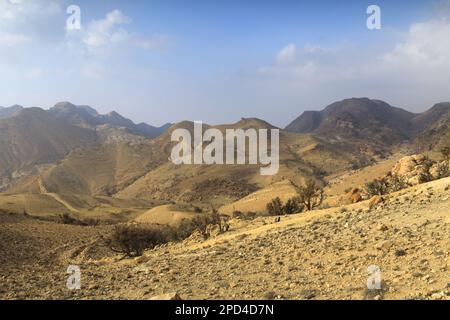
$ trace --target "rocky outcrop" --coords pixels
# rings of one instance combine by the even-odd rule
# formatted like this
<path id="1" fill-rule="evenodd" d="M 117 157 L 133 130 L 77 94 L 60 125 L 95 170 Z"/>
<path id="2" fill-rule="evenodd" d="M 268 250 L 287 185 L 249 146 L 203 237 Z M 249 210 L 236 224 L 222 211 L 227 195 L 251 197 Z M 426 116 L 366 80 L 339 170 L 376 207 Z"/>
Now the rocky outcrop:
<path id="1" fill-rule="evenodd" d="M 450 165 L 448 160 L 439 162 L 430 159 L 421 154 L 404 157 L 397 162 L 390 173 L 393 176 L 400 176 L 408 185 L 412 186 L 433 180 L 439 179 L 448 176 L 449 167 Z"/>
<path id="2" fill-rule="evenodd" d="M 357 203 L 362 201 L 363 199 L 363 197 L 360 189 L 356 188 L 354 188 L 349 192 L 344 195 L 344 196 L 339 199 L 338 203 L 340 204 L 344 204 L 344 205 Z"/>
<path id="3" fill-rule="evenodd" d="M 431 160 L 421 154 L 417 155 L 413 155 L 404 157 L 398 161 L 391 171 L 392 175 L 397 175 L 403 178 L 410 185 L 416 185 L 425 182 L 426 179 L 429 173 L 429 170 L 432 164 Z"/>

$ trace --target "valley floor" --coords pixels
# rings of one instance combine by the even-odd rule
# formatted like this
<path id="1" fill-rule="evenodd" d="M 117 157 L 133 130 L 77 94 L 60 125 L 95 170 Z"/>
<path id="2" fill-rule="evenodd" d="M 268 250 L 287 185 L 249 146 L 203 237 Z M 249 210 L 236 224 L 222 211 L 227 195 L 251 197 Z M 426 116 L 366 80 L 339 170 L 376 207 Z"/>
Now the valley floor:
<path id="1" fill-rule="evenodd" d="M 277 223 L 274 217 L 258 218 L 252 221 L 231 220 L 231 231 L 205 241 L 192 238 L 180 243 L 166 245 L 146 252 L 144 256 L 136 259 L 121 259 L 108 251 L 101 240 L 110 227 L 87 227 L 67 226 L 16 215 L 0 216 L 0 299 L 147 299 L 163 293 L 176 292 L 184 299 L 450 299 L 449 258 L 450 240 L 450 177 L 414 187 L 389 196 L 384 203 L 375 208 L 369 209 L 368 201 L 352 205 L 283 217 Z M 66 287 L 68 264 L 80 265 L 81 271 L 81 290 L 70 291 Z M 374 264 L 381 270 L 382 290 L 367 290 L 368 268 Z"/>

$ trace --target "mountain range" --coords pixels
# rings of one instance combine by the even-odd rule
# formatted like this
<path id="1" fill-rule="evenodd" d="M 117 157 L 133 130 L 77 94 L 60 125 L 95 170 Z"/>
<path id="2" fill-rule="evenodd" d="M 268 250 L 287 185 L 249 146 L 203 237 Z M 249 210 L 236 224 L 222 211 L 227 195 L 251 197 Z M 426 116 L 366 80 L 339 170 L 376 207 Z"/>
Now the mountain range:
<path id="1" fill-rule="evenodd" d="M 136 124 L 115 112 L 104 115 L 99 114 L 96 110 L 87 106 L 79 106 L 66 102 L 56 104 L 53 108 L 46 110 L 39 108 L 27 108 L 17 105 L 6 108 L 0 108 L 0 189 L 4 188 L 16 179 L 34 174 L 44 166 L 52 164 L 68 155 L 72 151 L 80 147 L 87 147 L 95 145 L 100 145 L 111 140 L 136 141 L 156 137 L 167 129 L 170 123 L 158 128 L 144 123 Z"/>
<path id="2" fill-rule="evenodd" d="M 266 177 L 259 175 L 259 165 L 233 166 L 209 166 L 203 165 L 177 166 L 168 161 L 172 147 L 171 132 L 177 128 L 193 129 L 193 123 L 188 121 L 156 128 L 146 124 L 136 124 L 115 112 L 102 115 L 89 106 L 77 106 L 68 102 L 59 103 L 49 110 L 16 106 L 0 109 L 0 178 L 2 190 L 16 194 L 43 192 L 62 195 L 104 196 L 120 199 L 137 199 L 145 201 L 168 201 L 209 204 L 219 206 L 235 201 L 257 190 L 288 178 L 301 183 L 306 178 L 313 178 L 320 182 L 326 176 L 369 165 L 400 148 L 412 148 L 417 146 L 419 140 L 427 150 L 437 145 L 447 131 L 450 120 L 450 103 L 440 103 L 420 114 L 393 107 L 383 101 L 364 98 L 353 98 L 334 103 L 320 111 L 306 111 L 280 132 L 280 169 L 278 175 Z M 267 122 L 254 118 L 245 118 L 233 124 L 213 126 L 205 124 L 205 128 L 213 127 L 222 131 L 228 128 L 275 128 Z"/>
<path id="3" fill-rule="evenodd" d="M 88 106 L 79 105 L 75 105 L 69 102 L 60 102 L 50 109 L 48 112 L 57 118 L 63 120 L 76 126 L 88 128 L 94 128 L 101 125 L 107 125 L 124 128 L 135 134 L 143 135 L 149 138 L 153 138 L 164 132 L 172 124 L 166 124 L 160 127 L 156 127 L 143 123 L 136 124 L 130 120 L 113 111 L 107 114 L 100 114 L 94 109 Z"/>
<path id="4" fill-rule="evenodd" d="M 307 111 L 303 113 L 286 127 L 286 130 L 301 133 L 311 133 L 331 139 L 344 140 L 349 139 L 375 143 L 389 146 L 407 140 L 413 140 L 423 135 L 429 135 L 437 131 L 445 130 L 450 120 L 450 103 L 438 103 L 425 112 L 417 114 L 392 106 L 380 100 L 371 100 L 367 98 L 353 98 L 333 103 L 321 111 Z"/>
<path id="5" fill-rule="evenodd" d="M 17 112 L 23 109 L 23 107 L 19 105 L 15 105 L 10 107 L 4 108 L 6 107 L 0 107 L 0 119 L 3 118 L 8 117 Z"/>

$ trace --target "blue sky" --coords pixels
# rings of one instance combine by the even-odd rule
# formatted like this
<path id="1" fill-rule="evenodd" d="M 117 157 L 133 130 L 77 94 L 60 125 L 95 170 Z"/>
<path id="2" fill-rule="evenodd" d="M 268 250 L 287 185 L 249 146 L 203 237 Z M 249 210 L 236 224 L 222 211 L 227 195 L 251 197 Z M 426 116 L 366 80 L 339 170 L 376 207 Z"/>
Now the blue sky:
<path id="1" fill-rule="evenodd" d="M 235 122 L 241 117 L 256 116 L 283 127 L 306 109 L 320 109 L 333 102 L 344 98 L 366 96 L 384 100 L 394 105 L 414 111 L 421 111 L 440 101 L 449 100 L 450 66 L 450 1 L 343 1 L 243 1 L 199 0 L 195 1 L 55 0 L 0 0 L 0 106 L 15 105 L 50 107 L 59 101 L 70 101 L 77 104 L 88 104 L 103 112 L 114 110 L 138 122 L 143 121 L 156 125 L 188 119 L 216 123 Z M 73 3 L 81 8 L 81 30 L 66 31 L 66 8 Z M 382 30 L 368 30 L 366 9 L 371 3 L 381 7 Z"/>

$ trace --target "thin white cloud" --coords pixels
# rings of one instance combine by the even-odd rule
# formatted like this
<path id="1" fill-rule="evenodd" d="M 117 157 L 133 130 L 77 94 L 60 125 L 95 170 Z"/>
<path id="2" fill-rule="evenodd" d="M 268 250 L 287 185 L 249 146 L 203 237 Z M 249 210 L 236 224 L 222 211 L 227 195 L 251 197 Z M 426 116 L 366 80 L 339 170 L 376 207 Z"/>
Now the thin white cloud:
<path id="1" fill-rule="evenodd" d="M 0 39 L 10 47 L 23 44 L 24 42 L 36 41 L 46 42 L 63 39 L 64 34 L 63 28 L 58 28 L 59 25 L 63 26 L 63 22 L 65 17 L 60 6 L 56 1 L 46 0 L 20 1 L 0 0 Z"/>
<path id="2" fill-rule="evenodd" d="M 25 35 L 21 34 L 4 33 L 0 33 L 0 47 L 14 47 L 25 44 L 31 42 L 31 38 Z"/>
<path id="3" fill-rule="evenodd" d="M 343 75 L 348 73 L 348 67 L 342 64 L 342 53 L 345 48 L 325 48 L 317 45 L 307 44 L 299 48 L 296 44 L 291 43 L 284 47 L 276 54 L 275 61 L 272 65 L 264 66 L 260 67 L 257 72 L 261 76 L 271 78 L 275 78 L 280 81 L 290 82 L 292 84 L 307 84 L 316 83 L 322 81 L 335 79 L 339 75 Z"/>
<path id="4" fill-rule="evenodd" d="M 277 63 L 282 64 L 288 64 L 292 63 L 296 61 L 297 52 L 297 48 L 295 44 L 291 43 L 290 44 L 280 50 L 280 51 L 277 55 L 276 59 Z"/>
<path id="5" fill-rule="evenodd" d="M 113 47 L 116 51 L 118 47 L 151 50 L 161 50 L 171 46 L 173 39 L 167 35 L 160 34 L 154 35 L 139 34 L 129 31 L 132 19 L 119 10 L 113 10 L 107 13 L 103 18 L 86 22 L 82 20 L 82 30 L 66 30 L 66 20 L 68 16 L 57 0 L 30 0 L 26 1 L 16 0 L 0 0 L 0 46 L 9 48 L 32 43 L 36 46 L 51 42 L 55 47 L 64 45 L 73 53 L 103 54 Z"/>
<path id="6" fill-rule="evenodd" d="M 25 73 L 25 78 L 28 80 L 34 80 L 39 78 L 43 75 L 44 71 L 42 69 L 38 68 L 35 68 L 30 70 Z"/>
<path id="7" fill-rule="evenodd" d="M 159 51 L 164 50 L 173 46 L 174 41 L 172 37 L 165 35 L 152 35 L 154 36 L 146 37 L 135 37 L 133 41 L 134 41 L 135 45 L 144 49 L 151 51 Z"/>
<path id="8" fill-rule="evenodd" d="M 96 20 L 92 21 L 87 27 L 87 30 L 83 38 L 83 42 L 89 47 L 93 47 L 93 48 L 116 44 L 124 43 L 130 39 L 130 36 L 128 32 L 119 26 L 132 22 L 131 19 L 118 10 L 113 11 L 108 13 L 104 19 Z"/>
<path id="9" fill-rule="evenodd" d="M 450 66 L 450 21 L 443 19 L 440 20 L 433 20 L 426 22 L 413 24 L 409 30 L 406 40 L 396 45 L 394 49 L 383 56 L 383 61 L 388 64 L 397 65 L 408 64 L 409 68 L 418 65 L 435 66 L 439 65 Z"/>
<path id="10" fill-rule="evenodd" d="M 81 68 L 81 75 L 86 78 L 96 80 L 100 80 L 104 78 L 105 71 L 104 68 L 99 65 L 99 64 L 92 63 L 87 65 L 86 65 Z"/>
<path id="11" fill-rule="evenodd" d="M 314 99 L 327 97 L 330 102 L 338 97 L 369 96 L 387 100 L 414 109 L 420 110 L 435 102 L 443 100 L 450 100 L 450 94 L 447 87 L 450 82 L 450 19 L 442 18 L 436 18 L 428 21 L 412 24 L 402 38 L 395 44 L 389 48 L 378 48 L 375 52 L 372 48 L 358 47 L 347 43 L 334 48 L 326 48 L 310 44 L 300 47 L 296 44 L 292 43 L 284 47 L 275 55 L 273 64 L 259 67 L 257 74 L 266 86 L 292 97 L 298 97 L 300 102 L 306 94 Z"/>
<path id="12" fill-rule="evenodd" d="M 124 46 L 130 46 L 150 50 L 160 50 L 166 48 L 171 45 L 172 40 L 169 36 L 165 35 L 144 36 L 133 33 L 126 30 L 125 26 L 132 23 L 132 19 L 124 14 L 119 10 L 115 10 L 108 13 L 103 19 L 95 20 L 88 24 L 85 30 L 81 30 L 82 34 L 81 39 L 87 50 L 91 53 L 103 53 L 111 47 Z"/>

